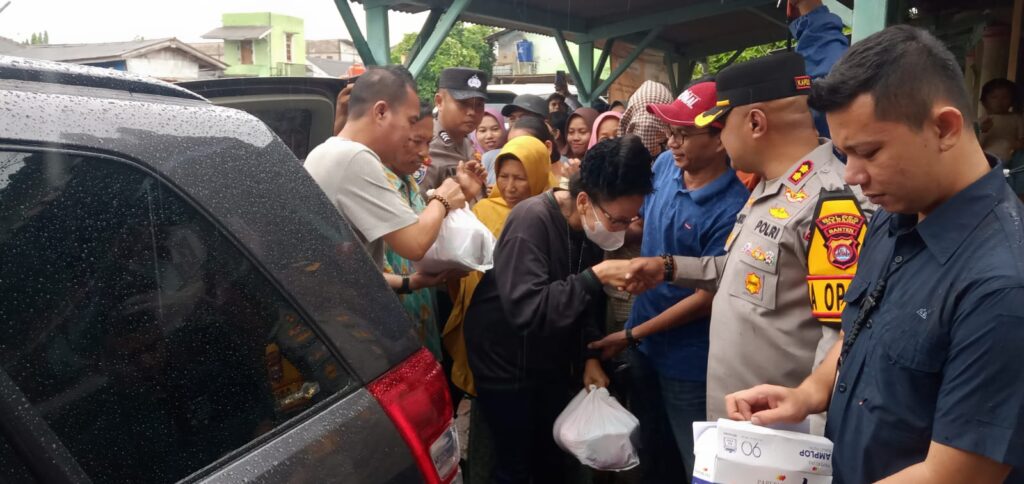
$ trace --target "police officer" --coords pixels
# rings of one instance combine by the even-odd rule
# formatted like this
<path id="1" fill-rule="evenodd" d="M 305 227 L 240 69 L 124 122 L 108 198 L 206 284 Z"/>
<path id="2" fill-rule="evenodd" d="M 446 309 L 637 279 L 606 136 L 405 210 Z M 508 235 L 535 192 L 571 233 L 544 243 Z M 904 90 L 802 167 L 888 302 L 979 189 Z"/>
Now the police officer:
<path id="1" fill-rule="evenodd" d="M 834 483 L 888 482 L 971 483 L 1024 482 L 1024 373 L 1020 370 L 1024 342 L 1024 233 L 1021 204 L 1005 181 L 999 161 L 983 153 L 973 127 L 973 100 L 967 92 L 960 66 L 941 41 L 925 31 L 903 25 L 888 28 L 855 44 L 827 78 L 814 85 L 810 104 L 826 114 L 837 146 L 848 154 L 847 178 L 883 208 L 873 218 L 859 271 L 845 295 L 848 302 L 841 318 L 845 341 L 834 346 L 823 364 L 796 389 L 764 384 L 728 397 L 729 416 L 762 424 L 801 420 L 809 413 L 829 410 L 826 436 L 833 441 Z"/>
<path id="2" fill-rule="evenodd" d="M 447 178 L 454 176 L 459 162 L 479 161 L 480 154 L 476 152 L 474 145 L 468 136 L 475 131 L 482 119 L 487 95 L 487 76 L 483 71 L 458 67 L 444 69 L 440 74 L 435 101 L 437 115 L 434 125 L 434 136 L 430 144 L 430 165 L 423 168 L 415 175 L 423 193 L 438 186 Z"/>
<path id="3" fill-rule="evenodd" d="M 680 285 L 716 292 L 712 305 L 707 382 L 707 407 L 709 420 L 725 417 L 724 396 L 763 381 L 796 384 L 806 377 L 838 336 L 838 326 L 823 324 L 814 317 L 808 289 L 808 250 L 820 195 L 825 192 L 845 192 L 856 206 L 855 195 L 863 201 L 859 191 L 851 191 L 843 182 L 844 165 L 834 156 L 832 142 L 818 137 L 807 102 L 811 79 L 805 74 L 804 59 L 795 53 L 781 53 L 728 67 L 717 78 L 717 106 L 695 118 L 695 124 L 702 128 L 716 121 L 722 124 L 721 140 L 736 169 L 759 175 L 762 179 L 739 214 L 726 243 L 727 255 L 716 257 L 680 257 L 642 258 L 633 261 L 634 293 L 647 284 L 668 280 Z M 853 230 L 865 230 L 864 213 L 858 210 L 859 220 L 852 220 Z M 841 264 L 856 263 L 845 257 Z"/>

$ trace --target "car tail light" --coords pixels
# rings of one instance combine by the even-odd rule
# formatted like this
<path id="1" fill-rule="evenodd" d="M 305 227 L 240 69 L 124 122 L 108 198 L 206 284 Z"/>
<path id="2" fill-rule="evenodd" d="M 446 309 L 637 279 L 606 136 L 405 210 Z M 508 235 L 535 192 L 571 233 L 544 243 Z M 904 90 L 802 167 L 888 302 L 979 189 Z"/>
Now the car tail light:
<path id="1" fill-rule="evenodd" d="M 410 449 L 427 483 L 451 483 L 458 475 L 458 465 L 460 454 L 458 439 L 453 420 L 452 406 L 447 383 L 441 367 L 431 353 L 425 349 L 421 349 L 405 361 L 369 384 L 367 389 L 376 398 L 395 425 Z"/>

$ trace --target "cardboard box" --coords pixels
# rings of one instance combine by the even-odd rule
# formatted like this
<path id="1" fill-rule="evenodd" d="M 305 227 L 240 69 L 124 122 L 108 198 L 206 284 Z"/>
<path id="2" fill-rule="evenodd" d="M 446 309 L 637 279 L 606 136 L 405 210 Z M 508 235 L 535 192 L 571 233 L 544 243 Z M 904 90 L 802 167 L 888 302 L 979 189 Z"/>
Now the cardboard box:
<path id="1" fill-rule="evenodd" d="M 756 426 L 750 423 L 721 419 L 717 422 L 694 422 L 695 460 L 693 483 L 701 484 L 832 484 L 831 467 L 832 443 L 826 438 L 796 431 Z M 800 427 L 807 428 L 806 422 Z"/>

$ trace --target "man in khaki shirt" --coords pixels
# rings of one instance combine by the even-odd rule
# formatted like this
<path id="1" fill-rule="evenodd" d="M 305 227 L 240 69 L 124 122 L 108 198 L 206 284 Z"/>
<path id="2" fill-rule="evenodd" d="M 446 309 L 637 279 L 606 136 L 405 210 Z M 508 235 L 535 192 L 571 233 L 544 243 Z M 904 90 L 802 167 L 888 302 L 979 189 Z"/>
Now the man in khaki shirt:
<path id="1" fill-rule="evenodd" d="M 725 124 L 721 137 L 736 169 L 759 174 L 763 179 L 737 217 L 736 224 L 726 243 L 726 256 L 697 258 L 685 257 L 636 259 L 633 264 L 631 292 L 670 276 L 675 284 L 716 291 L 713 301 L 707 381 L 708 419 L 725 418 L 724 395 L 765 382 L 794 386 L 807 377 L 838 337 L 838 326 L 824 325 L 812 315 L 807 283 L 808 270 L 807 253 L 817 203 L 822 189 L 831 191 L 847 189 L 842 177 L 846 167 L 835 157 L 831 141 L 819 139 L 806 101 L 811 79 L 804 74 L 804 60 L 797 54 L 783 53 L 732 66 L 718 74 L 718 106 L 695 119 L 698 126 L 705 126 L 716 120 Z M 852 189 L 863 210 L 868 207 L 859 189 Z M 866 230 L 866 219 L 860 229 Z"/>

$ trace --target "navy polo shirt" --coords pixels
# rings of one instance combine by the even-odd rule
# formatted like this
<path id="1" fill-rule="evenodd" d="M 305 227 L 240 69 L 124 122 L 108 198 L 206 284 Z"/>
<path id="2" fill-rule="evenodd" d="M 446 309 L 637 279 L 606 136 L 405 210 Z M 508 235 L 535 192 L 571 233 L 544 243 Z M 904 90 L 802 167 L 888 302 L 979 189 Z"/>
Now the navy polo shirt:
<path id="1" fill-rule="evenodd" d="M 918 224 L 916 215 L 892 214 L 879 210 L 871 222 L 859 269 L 845 296 L 847 305 L 842 317 L 844 333 L 849 339 L 860 306 L 885 271 L 892 271 L 879 306 L 862 330 L 839 373 L 828 413 L 826 436 L 835 443 L 833 458 L 835 483 L 875 482 L 925 460 L 931 441 L 984 456 L 1015 467 L 1008 482 L 1023 482 L 1021 468 L 1024 464 L 1024 243 L 1021 204 L 1003 178 L 1001 164 L 939 207 Z"/>
<path id="2" fill-rule="evenodd" d="M 654 191 L 646 197 L 641 212 L 644 222 L 642 255 L 648 257 L 666 254 L 695 257 L 724 255 L 726 240 L 735 223 L 736 216 L 749 196 L 749 192 L 737 178 L 734 170 L 728 169 L 715 180 L 697 190 L 686 190 L 681 170 L 676 166 L 671 151 L 659 155 L 653 166 L 654 178 Z M 642 339 L 639 348 L 650 360 L 660 375 L 680 380 L 701 381 L 706 380 L 710 319 L 705 317 Z M 626 326 L 632 328 L 649 320 L 695 292 L 691 289 L 667 283 L 663 283 L 636 298 Z"/>

